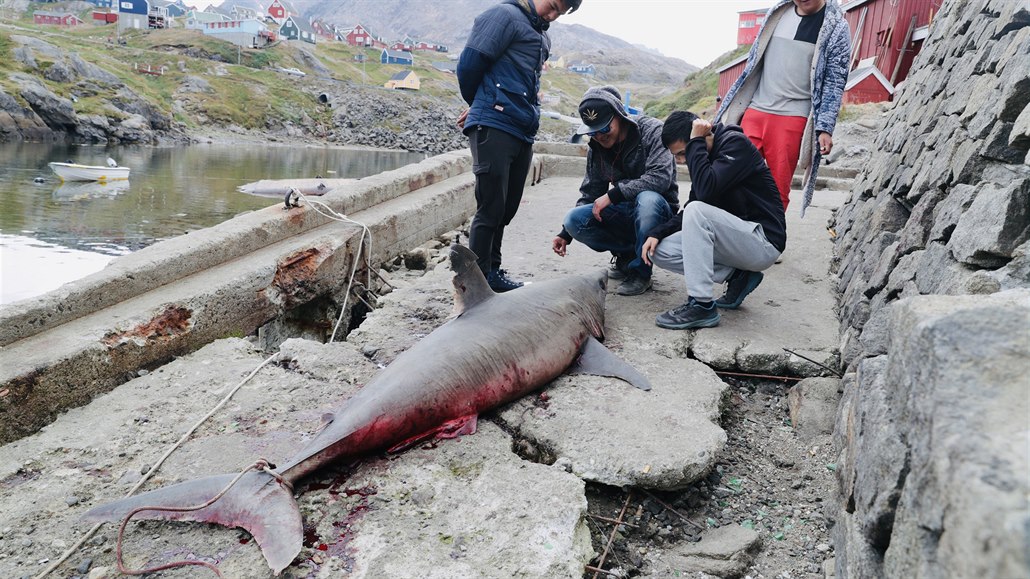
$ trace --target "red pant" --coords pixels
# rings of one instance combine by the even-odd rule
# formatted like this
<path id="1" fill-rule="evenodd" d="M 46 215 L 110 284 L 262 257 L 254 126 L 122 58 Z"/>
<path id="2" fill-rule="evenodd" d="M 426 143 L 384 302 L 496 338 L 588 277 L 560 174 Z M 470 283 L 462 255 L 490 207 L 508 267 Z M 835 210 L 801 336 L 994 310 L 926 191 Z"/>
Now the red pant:
<path id="1" fill-rule="evenodd" d="M 741 121 L 742 129 L 766 160 L 778 189 L 785 211 L 788 205 L 792 178 L 798 164 L 804 131 L 807 121 L 806 117 L 776 115 L 748 108 Z"/>

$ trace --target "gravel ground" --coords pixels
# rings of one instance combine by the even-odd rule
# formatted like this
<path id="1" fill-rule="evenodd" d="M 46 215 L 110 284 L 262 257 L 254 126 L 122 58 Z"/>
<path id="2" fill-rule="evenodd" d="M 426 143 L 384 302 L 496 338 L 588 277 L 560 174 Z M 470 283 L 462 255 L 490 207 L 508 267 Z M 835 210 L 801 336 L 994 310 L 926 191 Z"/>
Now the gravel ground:
<path id="1" fill-rule="evenodd" d="M 799 439 L 790 425 L 786 398 L 791 382 L 742 380 L 726 378 L 730 386 L 722 424 L 729 436 L 727 447 L 708 477 L 683 491 L 662 493 L 588 485 L 592 535 L 596 553 L 603 554 L 614 524 L 602 518 L 617 519 L 629 493 L 630 497 L 624 521 L 635 526 L 622 526 L 602 567 L 624 577 L 653 576 L 647 562 L 683 542 L 698 542 L 707 528 L 735 524 L 755 529 L 762 537 L 762 546 L 746 576 L 752 579 L 768 578 L 789 579 L 822 577 L 822 563 L 833 555 L 824 506 L 833 489 L 833 469 L 830 437 L 807 442 Z M 588 571 L 584 577 L 593 577 L 595 573 Z"/>

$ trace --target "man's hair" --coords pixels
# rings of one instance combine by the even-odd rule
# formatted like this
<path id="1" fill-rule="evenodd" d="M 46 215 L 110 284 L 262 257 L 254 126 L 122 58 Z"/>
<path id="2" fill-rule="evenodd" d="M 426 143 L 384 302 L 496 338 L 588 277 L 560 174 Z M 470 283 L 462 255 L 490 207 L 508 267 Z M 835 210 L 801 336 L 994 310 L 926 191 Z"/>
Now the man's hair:
<path id="1" fill-rule="evenodd" d="M 690 111 L 675 111 L 665 120 L 662 131 L 662 143 L 667 148 L 678 139 L 688 143 L 692 130 L 692 123 L 699 117 Z"/>
<path id="2" fill-rule="evenodd" d="M 574 12 L 580 7 L 582 0 L 564 0 L 565 5 L 568 10 L 567 14 L 570 14 Z"/>

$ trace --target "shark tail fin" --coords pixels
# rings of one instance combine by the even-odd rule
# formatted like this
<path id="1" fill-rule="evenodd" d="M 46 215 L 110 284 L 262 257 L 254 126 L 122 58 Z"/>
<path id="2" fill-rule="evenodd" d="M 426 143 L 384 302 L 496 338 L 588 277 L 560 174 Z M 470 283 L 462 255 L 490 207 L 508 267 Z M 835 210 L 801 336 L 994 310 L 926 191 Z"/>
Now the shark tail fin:
<path id="1" fill-rule="evenodd" d="M 290 490 L 264 472 L 250 472 L 245 475 L 216 502 L 199 510 L 181 511 L 145 510 L 134 515 L 133 519 L 175 520 L 214 523 L 229 527 L 240 527 L 251 533 L 274 573 L 278 574 L 294 560 L 302 548 L 303 525 L 298 506 Z M 142 507 L 166 507 L 181 508 L 204 504 L 224 489 L 238 475 L 228 474 L 184 482 L 98 506 L 85 513 L 83 518 L 95 522 L 119 522 L 131 512 Z"/>

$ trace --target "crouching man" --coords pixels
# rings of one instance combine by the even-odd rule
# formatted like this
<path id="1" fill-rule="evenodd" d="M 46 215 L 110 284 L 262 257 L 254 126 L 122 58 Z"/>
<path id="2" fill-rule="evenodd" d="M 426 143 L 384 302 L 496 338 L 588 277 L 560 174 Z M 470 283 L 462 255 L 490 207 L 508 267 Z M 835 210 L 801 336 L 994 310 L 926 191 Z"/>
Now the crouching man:
<path id="1" fill-rule="evenodd" d="M 629 116 L 624 109 L 621 96 L 615 87 L 605 86 L 587 89 L 579 106 L 579 113 L 583 123 L 576 134 L 589 136 L 586 173 L 576 206 L 565 215 L 562 231 L 552 240 L 552 250 L 564 258 L 570 242 L 575 238 L 597 252 L 610 251 L 613 255 L 613 265 L 609 272 L 610 279 L 623 279 L 616 293 L 623 295 L 639 295 L 651 287 L 652 266 L 641 258 L 641 249 L 648 232 L 670 218 L 679 204 L 675 162 L 672 155 L 662 143 L 662 122 L 647 116 Z"/>
<path id="2" fill-rule="evenodd" d="M 659 327 L 676 330 L 717 326 L 721 317 L 717 308 L 736 309 L 763 280 L 762 271 L 773 264 L 785 248 L 786 234 L 784 208 L 775 182 L 763 157 L 738 126 L 709 123 L 690 112 L 678 111 L 671 114 L 664 124 L 662 140 L 678 162 L 688 165 L 692 183 L 688 201 L 679 214 L 653 230 L 643 245 L 641 257 L 644 261 L 684 275 L 688 294 L 685 304 L 657 316 L 656 323 Z M 717 302 L 713 299 L 714 284 L 728 283 L 725 294 Z"/>

